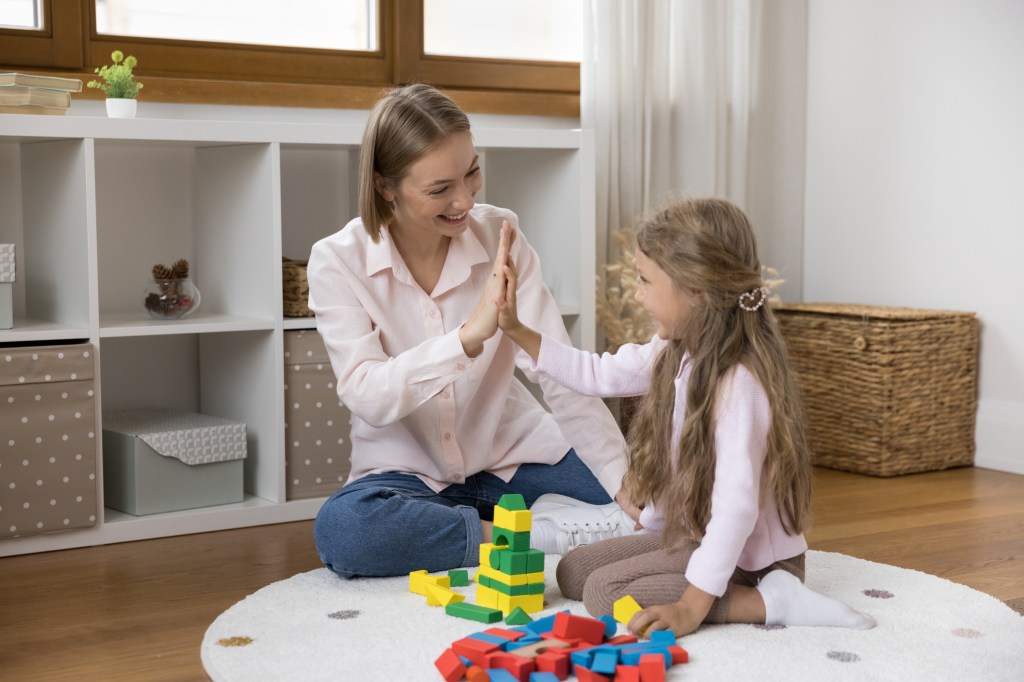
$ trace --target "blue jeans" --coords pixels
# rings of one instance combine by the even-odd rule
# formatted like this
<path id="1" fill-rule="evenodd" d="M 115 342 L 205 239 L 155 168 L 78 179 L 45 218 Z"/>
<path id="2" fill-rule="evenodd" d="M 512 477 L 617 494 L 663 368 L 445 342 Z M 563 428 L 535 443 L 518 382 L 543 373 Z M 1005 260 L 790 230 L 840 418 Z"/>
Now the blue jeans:
<path id="1" fill-rule="evenodd" d="M 371 474 L 347 484 L 326 501 L 318 513 L 314 526 L 314 539 L 323 564 L 341 577 L 404 575 L 421 568 L 431 572 L 479 564 L 479 545 L 483 542 L 481 520 L 492 521 L 494 506 L 503 494 L 521 493 L 528 507 L 543 493 L 558 493 L 592 504 L 606 504 L 612 501 L 589 469 L 571 449 L 557 464 L 523 464 L 508 483 L 485 471 L 469 477 L 464 484 L 451 485 L 437 494 L 414 475 L 398 473 Z"/>

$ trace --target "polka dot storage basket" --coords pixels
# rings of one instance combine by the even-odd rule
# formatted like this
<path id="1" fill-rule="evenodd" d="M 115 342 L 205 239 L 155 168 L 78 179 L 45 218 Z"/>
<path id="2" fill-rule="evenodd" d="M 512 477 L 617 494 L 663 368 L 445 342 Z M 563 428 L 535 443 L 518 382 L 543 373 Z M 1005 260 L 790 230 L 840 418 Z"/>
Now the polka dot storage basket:
<path id="1" fill-rule="evenodd" d="M 979 325 L 974 313 L 846 304 L 807 304 L 785 305 L 775 309 L 804 398 L 808 424 L 808 438 L 815 465 L 876 476 L 892 476 L 974 464 Z"/>
<path id="2" fill-rule="evenodd" d="M 95 376 L 95 352 L 91 343 L 65 345 L 0 348 L 0 537 L 10 537 L 94 526 L 97 518 L 97 458 Z"/>
<path id="3" fill-rule="evenodd" d="M 285 417 L 286 491 L 288 500 L 331 495 L 345 483 L 350 469 L 350 412 L 341 404 L 337 394 L 335 376 L 321 338 L 316 330 L 288 330 L 284 334 L 285 392 Z"/>

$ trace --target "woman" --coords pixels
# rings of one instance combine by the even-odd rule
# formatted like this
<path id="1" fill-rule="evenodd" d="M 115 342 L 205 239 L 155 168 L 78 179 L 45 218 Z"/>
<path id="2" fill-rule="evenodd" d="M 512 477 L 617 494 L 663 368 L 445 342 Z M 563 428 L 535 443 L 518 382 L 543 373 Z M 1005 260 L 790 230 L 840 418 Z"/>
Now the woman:
<path id="1" fill-rule="evenodd" d="M 420 569 L 432 571 L 478 564 L 479 543 L 489 541 L 493 506 L 504 493 L 521 493 L 534 512 L 533 547 L 559 553 L 592 540 L 633 533 L 638 512 L 620 490 L 626 461 L 623 437 L 603 403 L 539 379 L 549 414 L 512 374 L 517 366 L 535 379 L 527 357 L 497 331 L 497 303 L 504 295 L 503 265 L 511 258 L 520 272 L 519 314 L 553 337 L 569 342 L 557 305 L 543 283 L 536 254 L 518 231 L 518 218 L 510 211 L 473 202 L 484 181 L 466 116 L 451 99 L 427 85 L 397 87 L 382 98 L 371 113 L 361 147 L 359 177 L 360 217 L 313 247 L 308 269 L 310 303 L 337 377 L 339 397 L 352 413 L 352 471 L 349 481 L 320 510 L 313 531 L 323 564 L 343 577 L 399 575 Z"/>

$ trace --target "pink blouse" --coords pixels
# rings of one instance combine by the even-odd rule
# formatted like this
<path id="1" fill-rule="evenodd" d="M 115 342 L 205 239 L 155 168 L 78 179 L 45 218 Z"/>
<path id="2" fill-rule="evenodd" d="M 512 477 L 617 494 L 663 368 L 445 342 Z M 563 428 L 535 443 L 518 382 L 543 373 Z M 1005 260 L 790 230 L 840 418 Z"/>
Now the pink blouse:
<path id="1" fill-rule="evenodd" d="M 352 480 L 378 472 L 414 473 L 435 492 L 484 470 L 509 481 L 522 463 L 557 463 L 572 446 L 611 496 L 618 494 L 625 469 L 625 443 L 616 422 L 601 400 L 572 392 L 532 371 L 530 358 L 498 331 L 475 359 L 465 354 L 457 332 L 475 308 L 490 272 L 503 220 L 508 220 L 518 232 L 518 217 L 509 210 L 479 204 L 470 211 L 470 227 L 451 242 L 440 279 L 432 292 L 426 293 L 416 283 L 386 230 L 374 245 L 358 219 L 314 245 L 308 267 L 309 302 L 338 380 L 338 396 L 352 413 Z M 570 343 L 558 306 L 544 285 L 537 256 L 520 231 L 510 252 L 519 272 L 518 307 L 523 320 L 563 343 Z M 516 366 L 532 381 L 539 381 L 550 414 L 514 375 Z"/>
<path id="2" fill-rule="evenodd" d="M 715 409 L 715 434 L 716 462 L 710 519 L 700 546 L 692 555 L 686 570 L 686 579 L 698 588 L 715 596 L 722 596 L 737 565 L 746 570 L 759 570 L 777 561 L 797 556 L 808 549 L 804 536 L 786 534 L 773 492 L 759 500 L 762 468 L 767 452 L 767 438 L 771 420 L 768 398 L 761 384 L 745 366 L 739 364 L 728 371 L 719 386 Z M 643 394 L 649 391 L 652 365 L 667 342 L 656 336 L 645 345 L 627 344 L 613 354 L 597 355 L 576 349 L 544 335 L 536 370 L 585 395 L 611 397 Z M 686 389 L 692 368 L 686 355 L 676 378 L 672 443 L 677 444 L 686 411 Z M 639 521 L 647 528 L 661 531 L 666 520 L 653 505 L 646 505 Z"/>

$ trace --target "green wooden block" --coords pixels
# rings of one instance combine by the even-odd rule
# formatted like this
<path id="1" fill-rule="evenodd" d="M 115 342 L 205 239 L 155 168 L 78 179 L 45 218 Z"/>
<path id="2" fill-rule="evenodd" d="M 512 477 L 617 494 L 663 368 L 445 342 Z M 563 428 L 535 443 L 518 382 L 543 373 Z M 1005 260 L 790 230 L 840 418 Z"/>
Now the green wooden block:
<path id="1" fill-rule="evenodd" d="M 544 582 L 528 583 L 521 585 L 509 585 L 496 579 L 485 576 L 481 576 L 480 583 L 490 588 L 507 595 L 512 596 L 521 596 L 533 594 L 544 594 Z"/>
<path id="2" fill-rule="evenodd" d="M 511 575 L 517 575 L 529 573 L 528 566 L 528 551 L 515 551 L 503 548 L 491 550 L 490 555 L 491 567 L 499 572 Z"/>
<path id="3" fill-rule="evenodd" d="M 447 615 L 458 617 L 482 623 L 489 624 L 502 621 L 502 612 L 499 610 L 481 606 L 465 602 L 455 602 L 445 606 L 445 611 Z"/>
<path id="4" fill-rule="evenodd" d="M 523 496 L 520 494 L 506 494 L 501 496 L 497 505 L 498 506 L 511 511 L 523 511 L 527 510 Z"/>
<path id="5" fill-rule="evenodd" d="M 470 582 L 467 569 L 454 569 L 448 571 L 449 578 L 451 587 L 461 587 L 468 586 Z"/>
<path id="6" fill-rule="evenodd" d="M 543 572 L 545 569 L 545 554 L 539 550 L 534 549 L 530 549 L 527 555 L 528 568 L 527 573 Z"/>
<path id="7" fill-rule="evenodd" d="M 530 531 L 516 532 L 494 525 L 492 533 L 492 544 L 499 546 L 507 546 L 510 550 L 518 552 L 530 550 Z"/>
<path id="8" fill-rule="evenodd" d="M 511 611 L 505 619 L 505 623 L 509 625 L 524 625 L 533 621 L 532 617 L 528 614 L 520 607 L 517 606 Z"/>

